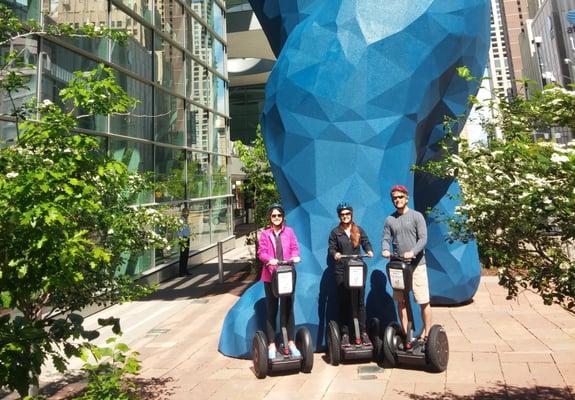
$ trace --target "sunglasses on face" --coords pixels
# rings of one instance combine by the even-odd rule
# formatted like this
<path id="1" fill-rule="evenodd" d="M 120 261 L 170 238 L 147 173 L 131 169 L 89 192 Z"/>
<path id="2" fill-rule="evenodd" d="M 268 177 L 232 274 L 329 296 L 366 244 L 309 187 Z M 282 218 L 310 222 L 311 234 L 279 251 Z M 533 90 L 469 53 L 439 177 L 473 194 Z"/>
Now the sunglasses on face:
<path id="1" fill-rule="evenodd" d="M 340 217 L 349 216 L 351 215 L 351 212 L 343 212 L 339 214 Z"/>
<path id="2" fill-rule="evenodd" d="M 392 196 L 392 200 L 403 199 L 407 196 L 401 195 L 397 195 L 399 196 Z"/>
<path id="3" fill-rule="evenodd" d="M 283 218 L 283 215 L 281 214 L 271 214 L 271 218 Z"/>

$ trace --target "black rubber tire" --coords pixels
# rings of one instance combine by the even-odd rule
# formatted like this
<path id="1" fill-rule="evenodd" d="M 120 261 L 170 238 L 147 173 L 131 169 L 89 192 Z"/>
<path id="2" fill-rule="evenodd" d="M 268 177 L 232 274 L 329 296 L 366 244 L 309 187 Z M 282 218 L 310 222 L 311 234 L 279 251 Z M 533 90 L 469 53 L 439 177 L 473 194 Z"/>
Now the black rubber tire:
<path id="1" fill-rule="evenodd" d="M 266 335 L 261 331 L 257 331 L 253 339 L 252 346 L 252 355 L 255 374 L 257 378 L 262 379 L 266 377 L 268 370 L 268 343 Z"/>
<path id="2" fill-rule="evenodd" d="M 372 343 L 373 347 L 373 358 L 376 362 L 380 362 L 382 347 L 382 341 L 380 335 L 380 323 L 379 319 L 374 317 L 369 319 L 368 324 L 368 334 Z"/>
<path id="3" fill-rule="evenodd" d="M 341 350 L 340 333 L 338 324 L 334 321 L 330 321 L 328 324 L 327 337 L 328 351 L 328 355 L 329 361 L 331 365 L 336 366 L 340 363 L 341 359 Z"/>
<path id="4" fill-rule="evenodd" d="M 296 346 L 302 355 L 303 359 L 301 366 L 301 371 L 305 373 L 310 373 L 313 367 L 313 347 L 311 335 L 309 331 L 306 327 L 301 327 L 296 334 L 296 341 L 295 339 Z"/>
<path id="5" fill-rule="evenodd" d="M 398 323 L 392 321 L 386 328 L 384 333 L 383 342 L 383 352 L 384 358 L 391 368 L 395 367 L 398 363 L 397 350 L 397 345 L 401 339 L 401 334 L 402 330 Z"/>
<path id="6" fill-rule="evenodd" d="M 449 345 L 447 335 L 445 329 L 440 325 L 433 325 L 430 329 L 425 350 L 427 363 L 431 371 L 436 372 L 443 372 L 447 367 L 449 359 Z"/>

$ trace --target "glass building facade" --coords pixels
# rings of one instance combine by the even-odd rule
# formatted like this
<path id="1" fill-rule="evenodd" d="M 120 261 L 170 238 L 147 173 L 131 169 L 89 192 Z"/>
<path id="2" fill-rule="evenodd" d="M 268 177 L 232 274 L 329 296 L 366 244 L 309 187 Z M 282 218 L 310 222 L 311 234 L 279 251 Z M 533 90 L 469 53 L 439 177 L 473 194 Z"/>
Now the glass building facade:
<path id="1" fill-rule="evenodd" d="M 109 155 L 124 162 L 130 170 L 153 174 L 161 190 L 140 194 L 139 203 L 144 206 L 166 205 L 177 214 L 186 203 L 190 210 L 189 222 L 193 236 L 191 247 L 192 252 L 229 237 L 232 233 L 232 199 L 228 167 L 230 163 L 228 85 L 226 65 L 226 47 L 225 5 L 222 0 L 0 0 L 24 19 L 35 19 L 45 24 L 68 23 L 77 26 L 88 23 L 131 32 L 127 45 L 120 45 L 107 39 L 32 37 L 13 42 L 12 46 L 22 50 L 26 61 L 37 67 L 24 72 L 30 76 L 29 91 L 14 99 L 17 104 L 34 96 L 40 101 L 47 99 L 58 101 L 58 93 L 75 71 L 87 71 L 101 62 L 113 68 L 120 85 L 139 102 L 132 114 L 90 118 L 80 123 L 83 131 L 98 136 Z M 138 275 L 173 262 L 178 256 L 176 249 L 168 252 L 158 250 L 129 256 L 124 273 Z M 9 144 L 17 134 L 10 118 L 0 116 L 0 142 Z M 0 98 L 0 114 L 9 114 L 12 106 L 7 98 Z"/>

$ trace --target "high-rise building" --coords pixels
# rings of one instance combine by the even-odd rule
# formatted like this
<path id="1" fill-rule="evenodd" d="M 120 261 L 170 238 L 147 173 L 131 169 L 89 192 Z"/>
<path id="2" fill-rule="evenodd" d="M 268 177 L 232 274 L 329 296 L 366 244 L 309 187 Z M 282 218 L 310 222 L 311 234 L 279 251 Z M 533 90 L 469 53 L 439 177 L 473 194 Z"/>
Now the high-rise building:
<path id="1" fill-rule="evenodd" d="M 491 45 L 489 53 L 489 60 L 488 75 L 492 81 L 492 87 L 495 92 L 500 94 L 509 95 L 513 94 L 514 88 L 513 76 L 510 63 L 508 38 L 502 6 L 502 0 L 491 0 Z"/>
<path id="2" fill-rule="evenodd" d="M 193 236 L 191 254 L 199 254 L 219 241 L 232 240 L 232 197 L 228 171 L 230 158 L 225 6 L 222 0 L 0 0 L 24 19 L 35 19 L 45 24 L 70 23 L 76 26 L 87 23 L 127 31 L 132 34 L 125 46 L 105 39 L 90 39 L 79 37 L 32 37 L 11 43 L 22 51 L 27 61 L 36 65 L 36 69 L 24 71 L 31 77 L 28 93 L 22 93 L 18 103 L 33 95 L 41 101 L 47 99 L 58 101 L 58 93 L 75 71 L 86 71 L 101 62 L 114 69 L 119 84 L 139 102 L 132 114 L 93 117 L 81 123 L 82 129 L 101 138 L 102 145 L 113 158 L 123 161 L 131 171 L 153 174 L 162 189 L 140 195 L 139 203 L 145 206 L 167 205 L 176 213 L 186 204 L 190 210 L 189 222 Z M 139 275 L 159 270 L 175 261 L 178 255 L 174 252 L 156 251 L 129 255 L 124 273 Z M 0 99 L 0 141 L 8 144 L 15 139 L 15 127 L 7 112 L 10 106 L 1 94 Z"/>
<path id="3" fill-rule="evenodd" d="M 522 61 L 520 47 L 520 35 L 525 29 L 525 23 L 528 17 L 528 4 L 527 0 L 501 0 L 501 9 L 503 21 L 503 26 L 505 33 L 507 44 L 507 56 L 509 64 L 513 90 L 515 95 L 517 92 L 517 81 L 522 78 Z"/>

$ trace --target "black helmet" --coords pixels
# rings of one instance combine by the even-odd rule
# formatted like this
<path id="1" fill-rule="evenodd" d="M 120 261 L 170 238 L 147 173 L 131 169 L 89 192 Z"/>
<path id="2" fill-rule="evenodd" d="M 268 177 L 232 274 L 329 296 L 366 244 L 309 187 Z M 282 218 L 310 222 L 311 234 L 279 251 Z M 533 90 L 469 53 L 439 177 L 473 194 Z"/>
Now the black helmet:
<path id="1" fill-rule="evenodd" d="M 341 202 L 337 207 L 337 212 L 338 216 L 343 210 L 348 210 L 352 212 L 353 212 L 353 208 L 352 207 L 349 203 L 345 202 Z"/>
<path id="2" fill-rule="evenodd" d="M 276 209 L 280 211 L 282 215 L 286 215 L 285 214 L 283 207 L 280 203 L 272 203 L 272 204 L 268 206 L 267 212 L 268 216 L 271 214 L 274 209 Z"/>

